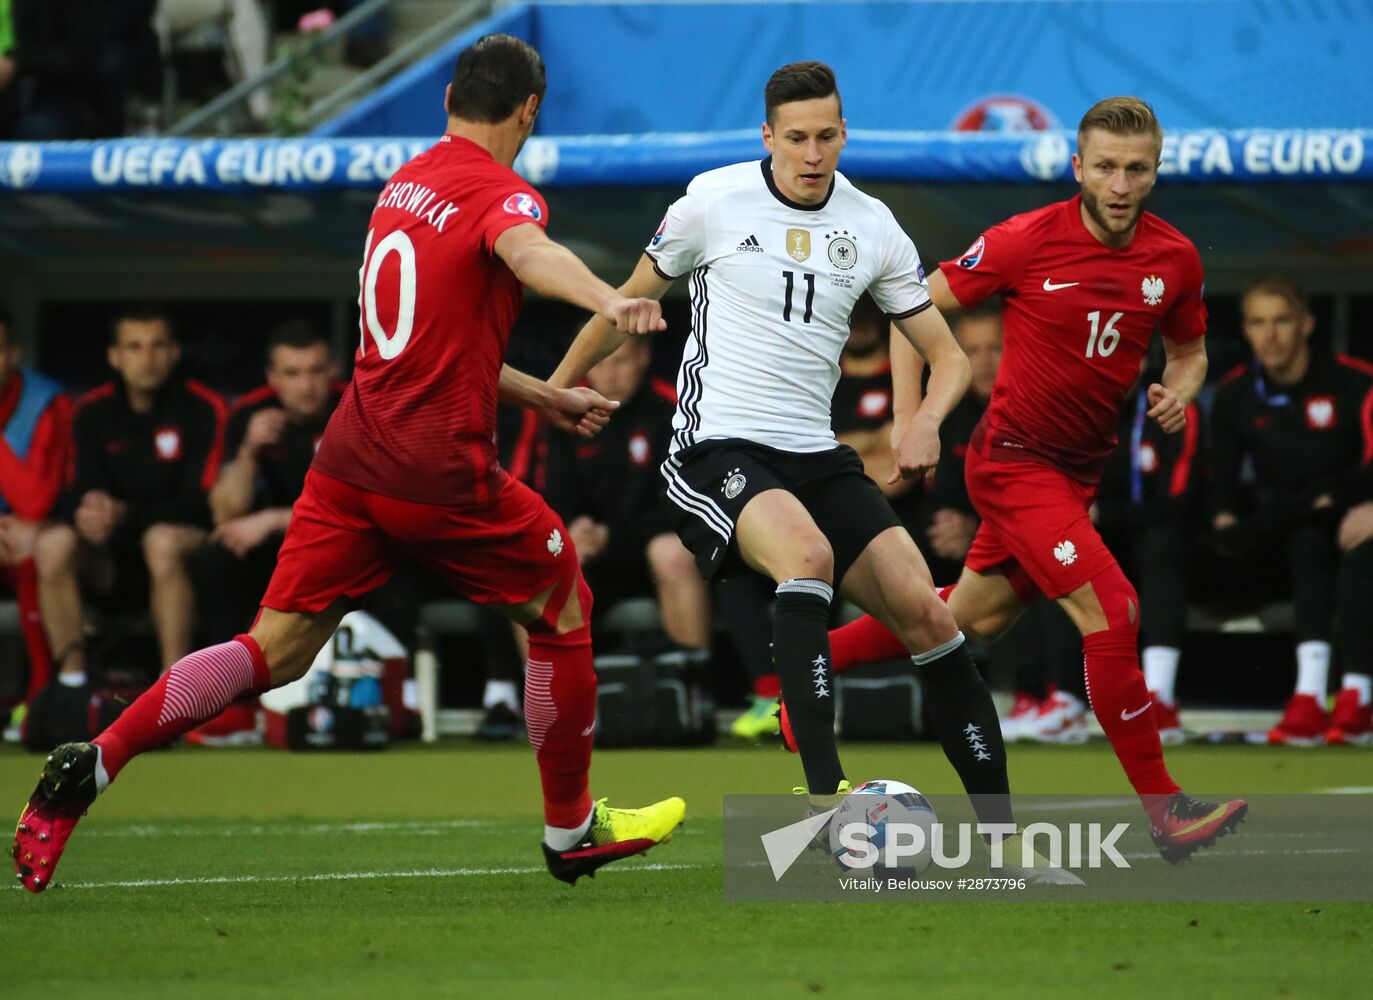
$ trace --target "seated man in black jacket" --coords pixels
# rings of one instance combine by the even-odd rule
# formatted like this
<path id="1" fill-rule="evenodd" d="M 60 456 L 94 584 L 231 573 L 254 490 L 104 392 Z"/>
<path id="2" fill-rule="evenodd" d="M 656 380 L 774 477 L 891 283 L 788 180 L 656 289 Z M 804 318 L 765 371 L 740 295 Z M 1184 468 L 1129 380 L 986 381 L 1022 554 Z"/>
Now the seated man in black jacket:
<path id="1" fill-rule="evenodd" d="M 1309 346 L 1315 323 L 1303 293 L 1288 278 L 1277 276 L 1254 281 L 1242 298 L 1244 332 L 1255 358 L 1226 375 L 1219 385 L 1211 416 L 1214 465 L 1211 519 L 1223 552 L 1259 546 L 1286 554 L 1296 615 L 1298 682 L 1280 723 L 1269 734 L 1269 742 L 1301 746 L 1330 742 L 1371 743 L 1370 674 L 1373 670 L 1373 487 L 1373 365 L 1351 358 L 1326 356 Z M 1344 681 L 1332 717 L 1326 714 L 1327 683 L 1335 621 L 1339 624 Z M 1247 457 L 1254 470 L 1253 498 L 1242 497 L 1240 470 Z"/>
<path id="2" fill-rule="evenodd" d="M 326 337 L 304 321 L 292 321 L 271 330 L 267 344 L 266 384 L 240 398 L 230 411 L 224 442 L 225 460 L 208 498 L 215 529 L 191 560 L 197 595 L 198 621 L 204 645 L 226 642 L 252 625 L 262 595 L 276 567 L 277 554 L 321 437 L 347 383 L 339 382 Z M 221 715 L 186 735 L 187 742 L 208 745 L 255 742 L 257 696 L 249 696 L 228 706 Z"/>
<path id="3" fill-rule="evenodd" d="M 1097 500 L 1095 521 L 1109 548 L 1129 570 L 1129 577 L 1139 583 L 1142 663 L 1162 743 L 1180 743 L 1185 737 L 1178 715 L 1174 689 L 1186 622 L 1187 600 L 1187 522 L 1198 506 L 1203 452 L 1202 418 L 1195 402 L 1186 407 L 1186 424 L 1180 433 L 1166 434 L 1155 421 L 1146 420 L 1148 386 L 1161 380 L 1162 358 L 1146 357 L 1141 378 L 1121 414 L 1117 435 L 1120 443 L 1107 462 Z"/>
<path id="4" fill-rule="evenodd" d="M 224 462 L 208 498 L 215 529 L 196 561 L 203 561 L 215 583 L 216 601 L 202 609 L 199 618 L 207 645 L 227 641 L 251 625 L 260 597 L 275 568 L 277 552 L 320 439 L 346 384 L 339 381 L 326 337 L 302 320 L 281 325 L 268 335 L 265 385 L 239 398 L 230 411 L 224 442 Z"/>
<path id="5" fill-rule="evenodd" d="M 148 592 L 163 668 L 190 652 L 195 605 L 185 560 L 205 540 L 211 519 L 206 494 L 218 475 L 226 408 L 221 396 L 199 383 L 173 374 L 181 353 L 167 312 L 153 306 L 123 310 L 114 321 L 107 360 L 119 377 L 78 399 L 73 428 L 75 471 L 69 494 L 70 522 L 47 526 L 38 537 L 35 554 L 43 612 L 56 660 L 68 679 L 85 673 L 80 586 L 97 595 L 114 596 L 126 604 Z"/>
<path id="6" fill-rule="evenodd" d="M 665 501 L 660 466 L 666 455 L 676 404 L 676 390 L 663 380 L 648 377 L 650 350 L 646 338 L 631 338 L 617 351 L 590 371 L 586 377 L 593 389 L 621 404 L 605 430 L 591 441 L 555 432 L 550 434 L 547 473 L 547 499 L 564 520 L 599 606 L 608 609 L 618 598 L 656 594 L 666 634 L 675 644 L 690 649 L 707 650 L 710 639 L 709 595 L 690 554 L 676 536 L 674 508 Z"/>

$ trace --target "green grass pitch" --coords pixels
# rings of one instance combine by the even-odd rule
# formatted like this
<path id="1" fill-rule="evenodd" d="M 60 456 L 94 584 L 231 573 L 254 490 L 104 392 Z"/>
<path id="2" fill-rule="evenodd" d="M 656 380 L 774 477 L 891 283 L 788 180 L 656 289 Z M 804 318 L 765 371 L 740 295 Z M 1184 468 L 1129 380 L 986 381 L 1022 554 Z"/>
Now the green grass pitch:
<path id="1" fill-rule="evenodd" d="M 1373 906 L 1363 904 L 861 905 L 726 905 L 721 892 L 721 795 L 786 790 L 801 774 L 796 760 L 773 747 L 722 746 L 705 750 L 599 752 L 592 790 L 626 806 L 677 793 L 688 800 L 688 823 L 672 843 L 569 889 L 542 871 L 537 775 L 529 749 L 521 745 L 492 749 L 452 740 L 433 748 L 405 747 L 370 755 L 300 755 L 266 751 L 173 750 L 139 759 L 93 810 L 71 843 L 54 888 L 36 898 L 17 889 L 0 892 L 0 995 L 61 1000 L 77 997 L 639 997 L 644 998 L 829 996 L 1122 998 L 1322 996 L 1366 979 Z M 1190 791 L 1302 792 L 1370 784 L 1372 757 L 1360 751 L 1186 746 L 1170 752 L 1171 768 Z M 1012 781 L 1019 792 L 1125 794 L 1125 782 L 1108 747 L 1011 749 Z M 930 792 L 956 792 L 956 778 L 934 745 L 848 745 L 844 757 L 851 775 L 897 777 Z M 0 750 L 0 796 L 17 817 L 41 758 Z"/>

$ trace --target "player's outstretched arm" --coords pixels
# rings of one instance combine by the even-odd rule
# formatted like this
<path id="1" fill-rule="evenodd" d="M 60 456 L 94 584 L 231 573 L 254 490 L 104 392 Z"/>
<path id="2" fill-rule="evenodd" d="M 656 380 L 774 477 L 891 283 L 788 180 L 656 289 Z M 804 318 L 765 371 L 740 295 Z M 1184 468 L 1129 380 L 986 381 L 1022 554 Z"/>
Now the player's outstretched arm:
<path id="1" fill-rule="evenodd" d="M 895 465 L 890 482 L 895 482 L 897 478 L 932 477 L 939 458 L 939 429 L 944 419 L 966 392 L 971 376 L 970 364 L 937 307 L 928 309 L 893 323 L 901 338 L 894 337 L 891 351 L 894 394 L 893 446 Z M 923 402 L 919 391 L 920 369 L 917 362 L 920 358 L 930 366 L 930 375 Z"/>
<path id="2" fill-rule="evenodd" d="M 1204 383 L 1208 365 L 1204 336 L 1182 343 L 1164 337 L 1166 361 L 1161 383 L 1154 383 L 1148 387 L 1148 417 L 1156 421 L 1166 433 L 1176 433 L 1186 425 L 1186 409 L 1196 397 Z"/>
<path id="3" fill-rule="evenodd" d="M 579 333 L 562 361 L 549 380 L 550 384 L 561 387 L 574 386 L 582 380 L 588 371 L 619 348 L 633 331 L 618 326 L 603 314 L 598 314 L 590 319 Z M 627 301 L 659 300 L 672 284 L 656 271 L 652 258 L 644 255 L 629 278 L 618 291 Z"/>
<path id="4" fill-rule="evenodd" d="M 580 259 L 567 248 L 551 240 L 537 224 L 515 225 L 497 237 L 493 249 L 525 286 L 546 297 L 561 299 L 604 317 L 621 330 L 630 334 L 648 334 L 666 329 L 659 304 L 655 299 L 626 297 L 594 275 Z"/>
<path id="5" fill-rule="evenodd" d="M 588 387 L 558 388 L 507 365 L 503 364 L 498 383 L 498 398 L 500 402 L 523 407 L 535 411 L 549 424 L 558 429 L 574 432 L 589 438 L 599 432 L 608 422 L 611 412 L 619 406 L 618 402 L 609 400 Z"/>

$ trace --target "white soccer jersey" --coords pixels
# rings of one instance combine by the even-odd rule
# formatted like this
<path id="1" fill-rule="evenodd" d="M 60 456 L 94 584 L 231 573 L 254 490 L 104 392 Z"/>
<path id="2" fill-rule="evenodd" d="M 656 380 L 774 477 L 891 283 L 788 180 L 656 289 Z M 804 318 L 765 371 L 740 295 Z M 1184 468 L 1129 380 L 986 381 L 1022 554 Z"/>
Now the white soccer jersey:
<path id="1" fill-rule="evenodd" d="M 734 438 L 801 454 L 835 448 L 830 407 L 850 316 L 863 290 L 893 319 L 911 316 L 932 304 L 916 248 L 883 203 L 859 191 L 837 172 L 828 198 L 812 207 L 788 200 L 774 185 L 770 158 L 721 168 L 697 176 L 670 209 L 646 250 L 664 278 L 691 277 L 692 329 L 678 375 L 679 404 L 674 420 L 673 453 L 703 440 Z"/>

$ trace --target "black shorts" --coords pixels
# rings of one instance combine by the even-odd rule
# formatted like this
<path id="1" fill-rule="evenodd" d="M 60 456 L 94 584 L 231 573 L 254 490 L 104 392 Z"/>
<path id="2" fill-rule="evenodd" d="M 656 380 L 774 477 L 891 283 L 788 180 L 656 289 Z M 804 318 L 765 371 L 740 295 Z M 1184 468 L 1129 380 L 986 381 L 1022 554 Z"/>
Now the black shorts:
<path id="1" fill-rule="evenodd" d="M 726 578 L 748 571 L 735 545 L 734 530 L 738 515 L 754 496 L 770 489 L 782 489 L 797 497 L 829 543 L 834 555 L 834 580 L 837 585 L 870 542 L 887 529 L 901 524 L 877 485 L 865 473 L 857 453 L 847 445 L 816 453 L 788 452 L 738 439 L 707 440 L 677 452 L 663 464 L 668 499 L 679 509 L 677 531 L 705 578 Z"/>

